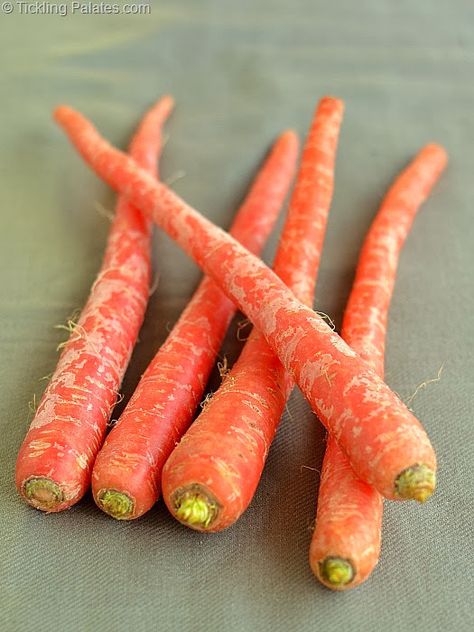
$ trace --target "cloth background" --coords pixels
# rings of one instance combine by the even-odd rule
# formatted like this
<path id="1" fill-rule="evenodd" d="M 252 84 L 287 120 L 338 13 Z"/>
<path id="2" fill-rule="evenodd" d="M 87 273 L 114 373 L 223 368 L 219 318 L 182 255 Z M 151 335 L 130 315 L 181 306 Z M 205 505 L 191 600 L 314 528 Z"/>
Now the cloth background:
<path id="1" fill-rule="evenodd" d="M 474 4 L 469 0 L 450 2 L 435 0 L 338 0 L 331 3 L 318 0 L 175 1 L 152 2 L 151 15 L 28 15 L 0 13 L 1 112 L 0 133 L 0 357 L 1 399 L 0 626 L 3 631 L 242 630 L 473 630 L 472 530 L 473 488 L 472 430 L 473 338 L 473 193 Z M 385 379 L 406 401 L 420 383 L 436 376 L 443 365 L 441 380 L 421 390 L 410 405 L 426 426 L 439 456 L 439 489 L 426 505 L 386 504 L 381 562 L 368 582 L 353 592 L 335 595 L 316 583 L 307 561 L 325 434 L 298 391 L 292 395 L 253 505 L 234 527 L 217 535 L 201 535 L 174 523 L 161 503 L 138 522 L 116 523 L 97 510 L 89 497 L 65 514 L 45 515 L 21 504 L 13 485 L 15 456 L 31 418 L 28 402 L 39 398 L 57 359 L 56 347 L 65 333 L 55 328 L 83 304 L 101 261 L 108 225 L 98 208 L 113 209 L 114 195 L 84 166 L 50 118 L 53 106 L 64 101 L 84 111 L 114 143 L 124 147 L 145 108 L 166 91 L 178 100 L 161 166 L 164 179 L 182 170 L 187 174 L 173 185 L 183 197 L 219 224 L 227 227 L 255 171 L 277 133 L 290 126 L 305 134 L 317 99 L 326 93 L 344 97 L 347 106 L 337 165 L 337 181 L 315 304 L 340 324 L 361 242 L 389 182 L 426 141 L 443 142 L 450 155 L 449 169 L 417 219 L 402 256 L 390 317 Z M 159 232 L 154 243 L 158 288 L 152 296 L 143 329 L 122 389 L 127 400 L 140 375 L 184 307 L 200 277 L 197 267 Z M 233 359 L 240 348 L 232 329 L 221 354 Z M 276 238 L 271 239 L 264 258 L 270 262 Z"/>

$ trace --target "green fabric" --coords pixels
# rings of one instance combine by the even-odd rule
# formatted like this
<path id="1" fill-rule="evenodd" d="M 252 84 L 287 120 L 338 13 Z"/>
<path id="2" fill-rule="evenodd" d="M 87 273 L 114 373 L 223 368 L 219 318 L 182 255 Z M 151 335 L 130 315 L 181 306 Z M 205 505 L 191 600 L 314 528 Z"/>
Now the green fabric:
<path id="1" fill-rule="evenodd" d="M 472 446 L 473 316 L 472 270 L 474 171 L 473 151 L 474 39 L 472 1 L 344 0 L 239 0 L 176 1 L 154 2 L 149 16 L 27 15 L 0 13 L 1 106 L 0 141 L 0 356 L 1 398 L 0 629 L 7 631 L 284 630 L 474 630 L 472 563 L 473 471 Z M 110 139 L 123 147 L 145 108 L 163 92 L 171 92 L 178 100 L 162 165 L 163 178 L 186 171 L 174 188 L 215 222 L 227 226 L 260 160 L 279 131 L 293 125 L 304 135 L 317 98 L 330 92 L 345 98 L 347 106 L 337 167 L 337 185 L 319 282 L 317 306 L 340 323 L 361 241 L 387 185 L 422 144 L 433 139 L 445 144 L 451 157 L 449 169 L 417 220 L 403 254 L 390 319 L 386 380 L 405 400 L 444 365 L 440 381 L 421 390 L 410 405 L 426 425 L 440 458 L 439 490 L 426 505 L 386 504 L 382 560 L 369 582 L 344 596 L 327 591 L 310 575 L 307 558 L 325 435 L 298 392 L 293 394 L 252 507 L 233 528 L 216 536 L 197 534 L 173 522 L 161 503 L 139 522 L 117 523 L 98 511 L 89 498 L 61 515 L 44 515 L 21 504 L 13 485 L 15 456 L 31 418 L 27 402 L 39 398 L 58 356 L 55 350 L 65 333 L 55 328 L 83 304 L 100 262 L 108 225 L 96 207 L 113 208 L 113 196 L 80 161 L 51 120 L 51 107 L 64 101 L 86 112 Z M 160 278 L 123 389 L 127 399 L 143 370 L 188 299 L 200 276 L 195 265 L 159 233 L 154 247 Z M 222 352 L 233 358 L 239 349 L 232 331 Z M 265 254 L 269 261 L 275 238 Z"/>

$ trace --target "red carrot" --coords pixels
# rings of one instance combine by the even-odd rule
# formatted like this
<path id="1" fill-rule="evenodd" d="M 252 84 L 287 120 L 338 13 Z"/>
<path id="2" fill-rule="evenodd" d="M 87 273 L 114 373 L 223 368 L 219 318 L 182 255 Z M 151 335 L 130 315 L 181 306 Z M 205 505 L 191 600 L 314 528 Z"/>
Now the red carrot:
<path id="1" fill-rule="evenodd" d="M 115 518 L 124 519 L 137 518 L 152 507 L 159 497 L 161 474 L 164 463 L 177 442 L 190 424 L 205 387 L 217 353 L 230 321 L 235 312 L 235 306 L 209 278 L 205 278 L 166 341 L 150 364 L 118 422 L 109 435 L 94 465 L 92 477 L 93 494 L 98 506 Z M 276 220 L 292 179 L 297 158 L 298 140 L 294 132 L 286 132 L 280 136 L 238 213 L 230 233 L 253 252 L 260 253 Z"/>
<path id="2" fill-rule="evenodd" d="M 162 477 L 163 497 L 172 514 L 184 524 L 198 530 L 219 531 L 233 524 L 248 506 L 254 494 L 264 466 L 267 454 L 290 391 L 294 385 L 258 330 L 254 330 L 234 367 L 168 459 Z M 335 156 L 343 109 L 342 101 L 330 97 L 322 99 L 316 110 L 304 149 L 301 165 L 275 260 L 274 270 L 294 292 L 296 296 L 307 304 L 312 305 L 316 279 L 333 188 Z"/>
<path id="3" fill-rule="evenodd" d="M 428 195 L 445 166 L 447 159 L 444 149 L 434 144 L 426 146 L 396 180 L 388 192 L 365 240 L 360 256 L 355 280 L 345 312 L 341 335 L 351 347 L 382 376 L 384 371 L 384 351 L 389 304 L 392 296 L 399 256 L 417 211 Z M 310 548 L 310 566 L 321 582 L 332 589 L 341 590 L 357 586 L 368 578 L 378 561 L 381 543 L 382 497 L 373 487 L 357 478 L 348 461 L 333 438 L 329 437 L 321 475 L 316 523 Z M 424 500 L 425 490 L 420 485 L 417 500 Z"/>
<path id="4" fill-rule="evenodd" d="M 64 348 L 53 376 L 43 396 L 19 453 L 16 468 L 16 482 L 20 495 L 33 507 L 49 512 L 67 509 L 81 498 L 89 486 L 92 466 L 103 439 L 110 413 L 116 401 L 119 387 L 144 316 L 149 292 L 151 223 L 123 197 L 118 200 L 116 216 L 111 228 L 102 267 L 92 289 L 87 303 Z M 167 96 L 160 100 L 146 115 L 130 145 L 130 154 L 151 173 L 155 173 L 157 156 L 161 147 L 161 129 L 173 106 L 173 99 Z"/>
<path id="5" fill-rule="evenodd" d="M 420 489 L 434 488 L 436 457 L 424 429 L 409 410 L 366 363 L 311 309 L 299 302 L 288 288 L 263 262 L 189 206 L 167 187 L 156 181 L 136 165 L 134 161 L 103 140 L 90 122 L 73 110 L 64 106 L 55 111 L 56 120 L 62 125 L 85 159 L 106 182 L 129 197 L 142 211 L 147 213 L 211 276 L 263 334 L 271 348 L 291 374 L 321 420 L 334 435 L 360 477 L 373 485 L 387 498 L 402 499 L 418 498 Z M 413 476 L 423 466 L 424 477 L 420 479 Z M 370 423 L 376 415 L 378 424 Z"/>

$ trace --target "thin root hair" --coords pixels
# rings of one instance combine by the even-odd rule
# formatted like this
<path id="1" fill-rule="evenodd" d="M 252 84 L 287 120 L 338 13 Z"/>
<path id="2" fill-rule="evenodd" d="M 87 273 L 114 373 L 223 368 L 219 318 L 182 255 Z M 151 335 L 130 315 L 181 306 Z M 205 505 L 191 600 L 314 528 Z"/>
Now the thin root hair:
<path id="1" fill-rule="evenodd" d="M 72 320 L 68 320 L 67 325 L 56 325 L 55 328 L 62 329 L 67 331 L 71 334 L 68 339 L 62 342 L 57 345 L 57 351 L 59 351 L 66 347 L 70 343 L 76 342 L 82 338 L 86 343 L 90 345 L 94 353 L 97 357 L 101 357 L 98 351 L 88 338 L 87 334 L 83 326 Z"/>
<path id="2" fill-rule="evenodd" d="M 32 413 L 34 415 L 36 413 L 38 406 L 36 399 L 36 394 L 33 394 L 32 401 L 31 399 L 28 403 L 28 408 L 31 414 Z"/>
<path id="3" fill-rule="evenodd" d="M 300 466 L 300 473 L 301 471 L 301 474 L 304 469 L 312 471 L 317 473 L 320 478 L 321 474 L 321 470 L 318 469 L 311 466 L 305 465 L 304 464 Z"/>
<path id="4" fill-rule="evenodd" d="M 242 334 L 242 330 L 243 331 L 252 323 L 246 318 L 245 318 L 238 322 L 237 327 L 236 337 L 239 342 L 243 342 L 247 341 L 249 337 L 249 333 L 245 334 Z"/>
<path id="5" fill-rule="evenodd" d="M 149 291 L 149 297 L 151 297 L 156 291 L 159 285 L 160 279 L 160 274 L 161 273 L 157 272 L 150 286 Z"/>
<path id="6" fill-rule="evenodd" d="M 222 362 L 220 361 L 217 362 L 217 367 L 220 377 L 222 381 L 227 377 L 230 371 L 230 367 L 229 367 L 227 358 L 225 355 Z"/>
<path id="7" fill-rule="evenodd" d="M 214 394 L 211 390 L 205 397 L 204 400 L 201 401 L 200 404 L 201 409 L 204 411 L 210 403 L 211 400 Z"/>
<path id="8" fill-rule="evenodd" d="M 106 208 L 101 202 L 97 201 L 96 201 L 94 206 L 99 216 L 105 219 L 111 223 L 113 222 L 115 216 L 113 212 Z"/>
<path id="9" fill-rule="evenodd" d="M 185 177 L 187 173 L 183 170 L 178 170 L 170 175 L 164 182 L 168 187 L 170 187 L 178 181 Z"/>
<path id="10" fill-rule="evenodd" d="M 408 408 L 419 392 L 431 384 L 439 382 L 441 378 L 443 371 L 445 362 L 443 362 L 439 369 L 436 377 L 424 381 L 418 385 L 412 395 L 407 399 L 406 404 Z"/>
<path id="11" fill-rule="evenodd" d="M 316 314 L 321 318 L 326 321 L 332 330 L 335 331 L 336 328 L 333 320 L 327 313 L 320 311 L 316 311 Z"/>

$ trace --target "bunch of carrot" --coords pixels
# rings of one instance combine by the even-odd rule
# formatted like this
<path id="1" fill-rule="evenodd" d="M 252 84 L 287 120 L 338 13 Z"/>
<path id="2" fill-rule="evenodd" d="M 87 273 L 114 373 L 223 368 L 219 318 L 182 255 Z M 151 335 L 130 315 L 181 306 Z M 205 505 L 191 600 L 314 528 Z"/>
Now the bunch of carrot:
<path id="1" fill-rule="evenodd" d="M 233 525 L 252 500 L 288 396 L 296 382 L 329 433 L 320 486 L 316 522 L 310 548 L 310 566 L 320 581 L 336 591 L 356 586 L 369 576 L 380 556 L 382 499 L 426 501 L 435 489 L 436 456 L 421 424 L 382 380 L 387 319 L 399 256 L 415 215 L 446 165 L 446 152 L 436 144 L 427 145 L 391 186 L 364 242 L 340 338 L 311 307 L 333 191 L 336 153 L 344 106 L 339 99 L 325 96 L 319 103 L 310 126 L 272 272 L 258 257 L 282 207 L 293 177 L 298 154 L 296 133 L 287 130 L 278 138 L 227 233 L 212 224 L 158 180 L 155 165 L 161 146 L 162 127 L 174 104 L 170 96 L 162 98 L 145 116 L 125 156 L 106 142 L 84 116 L 62 105 L 54 115 L 91 168 L 120 194 L 103 263 L 85 307 L 64 346 L 57 367 L 44 394 L 17 458 L 16 479 L 19 494 L 33 507 L 48 512 L 62 511 L 77 503 L 91 485 L 96 505 L 116 519 L 135 519 L 150 509 L 161 494 L 171 513 L 183 524 L 201 531 L 217 531 Z M 150 284 L 150 238 L 152 221 L 176 240 L 207 274 L 162 347 L 157 352 L 120 417 L 105 440 L 106 429 L 145 313 Z M 238 307 L 255 326 L 235 366 L 191 425 L 227 328 Z"/>

